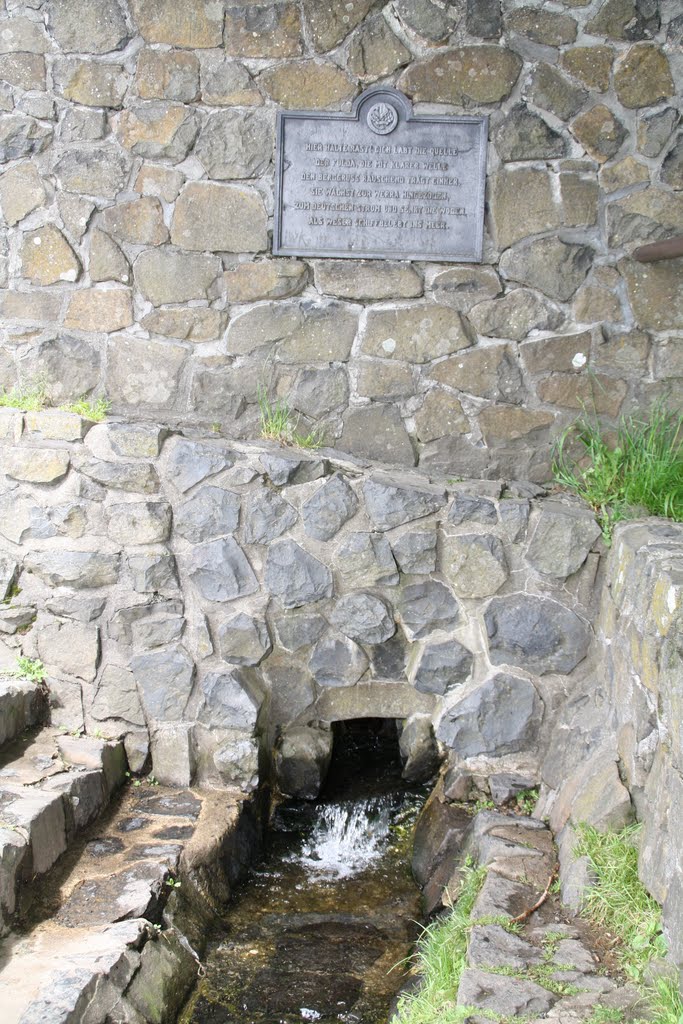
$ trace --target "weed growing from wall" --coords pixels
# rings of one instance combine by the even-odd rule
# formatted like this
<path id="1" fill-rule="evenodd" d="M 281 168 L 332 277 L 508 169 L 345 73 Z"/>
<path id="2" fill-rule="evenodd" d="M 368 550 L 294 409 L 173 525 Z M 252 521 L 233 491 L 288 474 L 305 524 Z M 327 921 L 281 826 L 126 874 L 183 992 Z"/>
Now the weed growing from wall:
<path id="1" fill-rule="evenodd" d="M 648 418 L 628 417 L 622 419 L 613 438 L 598 422 L 587 415 L 582 416 L 563 433 L 556 443 L 553 454 L 553 472 L 557 481 L 583 498 L 595 509 L 606 541 L 610 543 L 614 526 L 618 521 L 646 514 L 666 517 L 678 522 L 683 521 L 683 415 L 671 413 L 660 405 L 654 408 Z"/>

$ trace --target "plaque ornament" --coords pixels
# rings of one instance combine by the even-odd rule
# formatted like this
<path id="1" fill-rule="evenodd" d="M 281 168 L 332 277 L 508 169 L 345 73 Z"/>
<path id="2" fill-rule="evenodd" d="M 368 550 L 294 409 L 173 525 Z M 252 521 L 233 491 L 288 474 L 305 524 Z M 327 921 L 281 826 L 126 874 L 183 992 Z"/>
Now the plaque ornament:
<path id="1" fill-rule="evenodd" d="M 367 115 L 367 122 L 372 131 L 379 135 L 386 135 L 392 132 L 396 127 L 398 123 L 398 114 L 395 108 L 390 104 L 383 102 L 371 105 Z"/>
<path id="2" fill-rule="evenodd" d="M 368 89 L 357 98 L 350 113 L 326 113 L 319 111 L 282 111 L 278 113 L 273 254 L 344 258 L 392 259 L 449 262 L 481 262 L 483 243 L 484 197 L 488 119 L 482 116 L 414 115 L 410 100 L 398 90 L 380 86 Z"/>

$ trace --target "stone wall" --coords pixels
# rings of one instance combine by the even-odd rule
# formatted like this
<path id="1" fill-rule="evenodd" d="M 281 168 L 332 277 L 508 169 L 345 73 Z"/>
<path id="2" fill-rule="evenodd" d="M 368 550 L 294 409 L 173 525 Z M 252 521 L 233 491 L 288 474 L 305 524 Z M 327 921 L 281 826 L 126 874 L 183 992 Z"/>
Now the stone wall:
<path id="1" fill-rule="evenodd" d="M 2 0 L 0 23 L 0 202 L 4 222 L 0 236 L 0 385 L 44 376 L 52 402 L 105 393 L 119 414 L 179 425 L 211 424 L 226 436 L 258 437 L 258 384 L 287 401 L 304 428 L 321 428 L 329 445 L 387 463 L 470 477 L 547 479 L 549 441 L 584 405 L 609 419 L 675 393 L 681 377 L 682 261 L 641 266 L 630 255 L 638 243 L 683 231 L 683 145 L 678 127 L 683 59 L 679 48 L 683 26 L 676 0 L 566 0 L 554 3 L 483 0 L 355 0 L 351 3 L 296 0 L 235 3 L 225 0 Z M 377 83 L 396 85 L 424 112 L 490 114 L 485 257 L 481 266 L 270 258 L 275 113 L 279 107 L 346 110 L 362 88 Z"/>
<path id="2" fill-rule="evenodd" d="M 488 482 L 448 483 L 401 471 L 389 474 L 331 452 L 307 454 L 275 445 L 194 439 L 146 422 L 108 421 L 98 425 L 57 409 L 28 414 L 0 409 L 0 570 L 1 659 L 11 668 L 19 651 L 45 664 L 55 726 L 124 738 L 131 767 L 140 770 L 151 747 L 153 773 L 163 782 L 256 785 L 259 737 L 266 757 L 276 748 L 276 768 L 284 789 L 302 758 L 321 771 L 331 748 L 330 722 L 362 717 L 407 719 L 402 742 L 408 773 L 418 773 L 421 760 L 435 753 L 434 736 L 466 763 L 527 764 L 536 775 L 548 733 L 566 692 L 587 669 L 601 541 L 594 516 L 571 499 L 528 498 L 537 488 Z"/>
<path id="3" fill-rule="evenodd" d="M 671 953 L 678 964 L 683 964 L 683 854 L 681 850 L 683 791 L 681 752 L 681 703 L 683 691 L 683 526 L 654 520 L 618 526 L 606 569 L 606 579 L 596 631 L 600 657 L 594 677 L 579 684 L 569 698 L 550 741 L 542 772 L 546 787 L 539 813 L 548 813 L 563 854 L 563 893 L 576 904 L 584 878 L 584 865 L 571 857 L 572 837 L 571 824 L 586 821 L 599 828 L 620 827 L 635 817 L 643 823 L 639 870 L 644 884 L 663 906 L 664 922 Z"/>

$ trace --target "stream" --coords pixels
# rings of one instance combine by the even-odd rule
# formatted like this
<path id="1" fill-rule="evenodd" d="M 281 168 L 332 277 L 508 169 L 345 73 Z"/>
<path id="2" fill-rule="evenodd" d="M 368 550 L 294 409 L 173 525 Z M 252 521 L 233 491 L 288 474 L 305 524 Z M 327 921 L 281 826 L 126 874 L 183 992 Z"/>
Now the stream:
<path id="1" fill-rule="evenodd" d="M 425 788 L 408 787 L 401 781 L 395 734 L 379 721 L 372 729 L 346 729 L 338 742 L 324 792 L 316 803 L 292 802 L 279 805 L 274 812 L 263 858 L 226 909 L 226 915 L 205 956 L 206 973 L 179 1019 L 179 1024 L 278 1024 L 347 1022 L 351 1024 L 386 1024 L 393 998 L 404 980 L 405 961 L 419 931 L 420 895 L 409 871 L 413 824 L 426 795 Z"/>

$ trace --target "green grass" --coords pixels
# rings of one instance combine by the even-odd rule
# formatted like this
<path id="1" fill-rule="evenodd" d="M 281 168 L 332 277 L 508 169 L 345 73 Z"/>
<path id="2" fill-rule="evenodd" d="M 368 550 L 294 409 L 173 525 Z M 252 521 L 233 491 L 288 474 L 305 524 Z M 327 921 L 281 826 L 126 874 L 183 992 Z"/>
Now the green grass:
<path id="1" fill-rule="evenodd" d="M 660 405 L 654 407 L 648 419 L 633 416 L 622 418 L 613 439 L 607 437 L 599 423 L 584 415 L 568 428 L 556 442 L 553 452 L 553 472 L 557 481 L 583 498 L 595 509 L 606 541 L 610 542 L 614 526 L 618 521 L 644 514 L 666 517 L 678 522 L 683 521 L 683 415 L 671 413 Z"/>
<path id="2" fill-rule="evenodd" d="M 45 380 L 35 380 L 16 384 L 9 390 L 0 390 L 0 407 L 17 409 L 28 412 L 39 411 L 45 407 L 47 400 L 47 390 Z"/>
<path id="3" fill-rule="evenodd" d="M 641 826 L 635 823 L 617 832 L 600 833 L 590 825 L 577 826 L 576 856 L 587 856 L 595 873 L 597 883 L 585 890 L 582 900 L 582 913 L 614 935 L 619 941 L 617 956 L 623 970 L 634 982 L 641 983 L 647 966 L 653 959 L 662 958 L 666 953 L 666 944 L 661 931 L 661 907 L 645 889 L 638 876 L 638 838 Z"/>
<path id="4" fill-rule="evenodd" d="M 268 440 L 275 440 L 302 448 L 309 449 L 315 449 L 321 447 L 324 439 L 318 430 L 314 430 L 306 434 L 299 433 L 297 429 L 299 418 L 292 413 L 287 402 L 283 399 L 276 399 L 274 403 L 270 401 L 263 386 L 258 387 L 258 399 L 261 421 L 261 437 Z"/>
<path id="5" fill-rule="evenodd" d="M 111 408 L 111 402 L 104 398 L 98 398 L 90 401 L 83 397 L 71 403 L 65 404 L 59 407 L 64 411 L 71 412 L 95 422 L 99 422 L 103 421 Z"/>
<path id="6" fill-rule="evenodd" d="M 401 996 L 394 1020 L 398 1024 L 460 1024 L 468 1015 L 464 1007 L 456 1007 L 456 998 L 461 975 L 466 965 L 467 940 L 471 924 L 471 911 L 486 876 L 486 869 L 465 866 L 462 889 L 456 904 L 447 916 L 437 919 L 423 930 L 413 957 L 413 971 L 421 977 L 418 988 Z"/>
<path id="7" fill-rule="evenodd" d="M 649 1013 L 649 1018 L 652 1024 L 683 1024 L 683 1000 L 679 986 L 673 978 L 659 978 L 653 984 L 646 996 Z"/>

